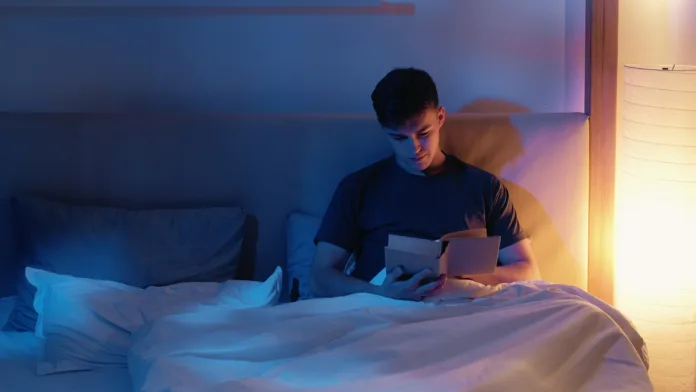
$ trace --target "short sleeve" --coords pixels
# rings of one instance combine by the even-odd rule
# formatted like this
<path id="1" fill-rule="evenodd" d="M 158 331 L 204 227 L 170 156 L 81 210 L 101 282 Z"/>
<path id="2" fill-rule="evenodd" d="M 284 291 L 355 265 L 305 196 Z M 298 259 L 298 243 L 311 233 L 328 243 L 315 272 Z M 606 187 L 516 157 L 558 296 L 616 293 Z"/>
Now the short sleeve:
<path id="1" fill-rule="evenodd" d="M 489 236 L 501 236 L 500 249 L 504 248 L 514 244 L 528 237 L 522 228 L 519 222 L 516 211 L 510 198 L 508 190 L 500 180 L 494 177 L 492 181 L 491 191 L 488 205 L 490 210 L 487 212 L 486 221 L 487 231 Z"/>
<path id="2" fill-rule="evenodd" d="M 359 208 L 360 187 L 355 178 L 350 176 L 341 181 L 334 193 L 332 199 L 326 212 L 314 241 L 315 243 L 324 242 L 332 244 L 342 248 L 349 252 L 354 252 L 357 247 L 359 236 L 358 216 Z"/>

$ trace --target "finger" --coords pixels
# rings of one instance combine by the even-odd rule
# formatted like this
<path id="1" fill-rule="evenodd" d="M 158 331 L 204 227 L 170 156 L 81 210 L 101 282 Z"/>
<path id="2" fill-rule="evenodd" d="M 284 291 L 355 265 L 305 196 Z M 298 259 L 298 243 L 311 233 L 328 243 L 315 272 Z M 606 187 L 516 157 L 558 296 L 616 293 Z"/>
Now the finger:
<path id="1" fill-rule="evenodd" d="M 416 295 L 429 295 L 434 293 L 441 289 L 444 285 L 446 281 L 446 276 L 442 275 L 435 281 L 424 285 L 419 287 L 416 291 Z"/>
<path id="2" fill-rule="evenodd" d="M 438 292 L 443 286 L 443 284 L 439 282 L 433 282 L 426 285 L 419 287 L 416 291 L 416 295 L 421 296 L 429 296 L 434 294 Z"/>
<path id="3" fill-rule="evenodd" d="M 403 273 L 403 269 L 399 266 L 398 266 L 389 271 L 385 279 L 385 284 L 388 283 L 393 283 L 398 280 L 398 279 Z"/>
<path id="4" fill-rule="evenodd" d="M 410 280 L 409 278 L 408 283 L 411 287 L 415 287 L 419 286 L 421 281 L 426 278 L 430 278 L 434 276 L 434 273 L 429 269 L 424 269 L 416 273 Z"/>

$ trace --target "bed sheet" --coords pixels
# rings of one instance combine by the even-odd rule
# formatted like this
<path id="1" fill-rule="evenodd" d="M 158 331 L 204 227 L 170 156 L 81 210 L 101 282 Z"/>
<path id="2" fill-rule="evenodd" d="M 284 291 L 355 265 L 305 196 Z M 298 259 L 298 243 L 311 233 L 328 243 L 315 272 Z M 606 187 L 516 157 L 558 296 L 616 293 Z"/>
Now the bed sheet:
<path id="1" fill-rule="evenodd" d="M 35 358 L 38 347 L 38 342 L 32 332 L 0 332 L 0 392 L 90 392 L 94 391 L 105 392 L 131 392 L 132 388 L 129 374 L 127 369 L 107 369 L 96 371 L 68 373 L 44 376 L 37 376 Z M 4 303 L 0 298 L 0 309 Z"/>
<path id="2" fill-rule="evenodd" d="M 129 358 L 130 371 L 137 390 L 147 392 L 185 391 L 208 392 L 272 391 L 276 392 L 423 391 L 614 391 L 649 392 L 653 390 L 647 374 L 647 358 L 642 340 L 630 323 L 616 310 L 576 288 L 542 284 L 521 284 L 511 286 L 480 300 L 439 305 L 392 300 L 365 294 L 334 298 L 303 301 L 266 309 L 232 310 L 212 307 L 185 314 L 167 316 L 157 320 L 135 334 Z"/>

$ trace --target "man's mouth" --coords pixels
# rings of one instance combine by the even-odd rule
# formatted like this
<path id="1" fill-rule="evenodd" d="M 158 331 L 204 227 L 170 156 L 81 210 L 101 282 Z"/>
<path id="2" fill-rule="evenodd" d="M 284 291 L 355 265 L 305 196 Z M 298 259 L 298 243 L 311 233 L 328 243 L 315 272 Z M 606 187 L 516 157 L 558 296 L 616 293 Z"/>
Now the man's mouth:
<path id="1" fill-rule="evenodd" d="M 412 160 L 418 162 L 423 160 L 426 156 L 426 154 L 421 154 L 423 155 L 420 155 L 414 158 L 412 158 Z"/>

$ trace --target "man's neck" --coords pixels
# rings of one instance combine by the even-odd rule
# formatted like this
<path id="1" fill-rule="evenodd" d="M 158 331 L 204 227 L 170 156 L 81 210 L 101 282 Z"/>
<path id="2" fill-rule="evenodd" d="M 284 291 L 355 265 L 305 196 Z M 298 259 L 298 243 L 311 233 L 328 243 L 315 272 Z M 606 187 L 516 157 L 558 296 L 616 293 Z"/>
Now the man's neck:
<path id="1" fill-rule="evenodd" d="M 423 171 L 423 174 L 427 176 L 434 175 L 440 173 L 445 168 L 446 156 L 440 149 L 433 159 L 431 165 L 427 169 Z"/>

